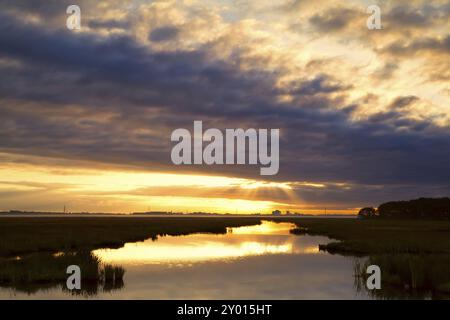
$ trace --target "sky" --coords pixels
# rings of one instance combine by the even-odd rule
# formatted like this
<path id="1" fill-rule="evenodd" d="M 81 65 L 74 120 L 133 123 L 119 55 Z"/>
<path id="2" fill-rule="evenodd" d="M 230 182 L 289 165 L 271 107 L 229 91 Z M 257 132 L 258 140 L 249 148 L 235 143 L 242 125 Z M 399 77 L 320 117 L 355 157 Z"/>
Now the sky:
<path id="1" fill-rule="evenodd" d="M 31 210 L 84 212 L 201 211 L 224 213 L 269 213 L 274 210 L 309 213 L 355 213 L 363 206 L 376 206 L 385 201 L 449 195 L 450 121 L 450 1 L 407 1 L 205 0 L 164 1 L 32 0 L 1 0 L 0 8 L 0 210 Z M 277 175 L 261 176 L 256 165 L 174 165 L 171 161 L 171 133 L 178 128 L 193 130 L 194 120 L 202 120 L 204 128 L 280 128 L 280 167 Z M 66 7 L 76 3 L 81 9 L 81 30 L 68 30 Z M 365 24 L 369 15 L 366 10 L 373 3 L 381 8 L 381 29 L 369 30 Z"/>

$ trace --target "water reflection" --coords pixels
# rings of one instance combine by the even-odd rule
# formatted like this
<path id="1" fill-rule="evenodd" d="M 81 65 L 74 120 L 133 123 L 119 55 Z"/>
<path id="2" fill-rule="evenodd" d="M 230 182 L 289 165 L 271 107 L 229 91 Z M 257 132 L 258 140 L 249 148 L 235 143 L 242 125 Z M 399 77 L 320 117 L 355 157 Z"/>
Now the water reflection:
<path id="1" fill-rule="evenodd" d="M 262 223 L 258 225 L 238 227 L 236 228 L 227 228 L 227 233 L 231 233 L 235 235 L 256 235 L 260 234 L 265 235 L 287 235 L 291 229 L 296 228 L 296 225 L 291 223 L 276 223 L 269 221 L 262 221 Z"/>
<path id="2" fill-rule="evenodd" d="M 0 298 L 31 299 L 101 298 L 119 299 L 336 299 L 368 298 L 367 293 L 355 291 L 353 280 L 352 258 L 319 252 L 318 245 L 329 242 L 328 238 L 304 235 L 294 235 L 289 232 L 295 226 L 289 223 L 277 223 L 264 221 L 261 225 L 228 229 L 226 234 L 193 234 L 185 236 L 170 236 L 134 243 L 127 243 L 124 247 L 117 249 L 102 249 L 93 251 L 92 256 L 97 257 L 102 264 L 123 267 L 125 272 L 122 283 L 113 290 L 94 290 L 92 295 L 75 296 L 61 289 L 63 284 L 36 291 L 26 293 L 17 288 L 0 288 Z M 59 256 L 54 254 L 52 260 Z"/>
<path id="3" fill-rule="evenodd" d="M 192 234 L 184 236 L 167 236 L 135 243 L 128 243 L 122 248 L 53 253 L 36 253 L 31 255 L 11 258 L 0 258 L 0 299 L 93 299 L 278 299 L 366 299 L 419 298 L 448 299 L 450 291 L 450 277 L 446 271 L 450 263 L 450 255 L 378 255 L 361 258 L 332 255 L 319 250 L 319 245 L 331 241 L 326 237 L 306 235 L 301 229 L 294 229 L 294 224 L 263 221 L 260 225 L 227 229 L 227 234 Z M 68 291 L 65 287 L 67 265 L 80 265 L 82 272 L 82 291 Z M 366 267 L 371 264 L 379 265 L 383 271 L 383 284 L 381 290 L 367 290 L 365 286 L 367 278 Z"/>
<path id="4" fill-rule="evenodd" d="M 217 260 L 227 260 L 252 256 L 276 254 L 319 254 L 318 245 L 299 244 L 294 237 L 286 237 L 290 230 L 296 226 L 289 223 L 275 223 L 264 220 L 261 225 L 233 228 L 229 228 L 226 235 L 195 234 L 184 237 L 163 237 L 155 241 L 150 239 L 142 242 L 128 243 L 123 247 L 118 249 L 101 249 L 94 252 L 101 260 L 116 264 L 153 264 L 174 263 L 178 264 L 210 261 Z"/>

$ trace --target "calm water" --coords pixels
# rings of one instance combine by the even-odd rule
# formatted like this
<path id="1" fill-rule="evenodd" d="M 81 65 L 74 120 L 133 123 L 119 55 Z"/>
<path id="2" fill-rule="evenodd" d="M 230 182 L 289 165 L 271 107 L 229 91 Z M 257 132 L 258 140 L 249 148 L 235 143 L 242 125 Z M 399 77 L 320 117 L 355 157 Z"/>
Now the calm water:
<path id="1" fill-rule="evenodd" d="M 14 289 L 0 287 L 0 299 L 69 299 L 73 298 L 146 299 L 337 299 L 367 299 L 366 293 L 358 293 L 354 285 L 353 268 L 354 258 L 333 255 L 319 251 L 317 245 L 329 242 L 327 237 L 290 235 L 289 230 L 295 226 L 288 223 L 265 222 L 258 226 L 230 228 L 225 235 L 198 234 L 162 237 L 155 241 L 147 240 L 142 242 L 130 243 L 119 249 L 101 249 L 93 252 L 104 262 L 125 267 L 124 287 L 106 292 L 102 290 L 88 297 L 74 296 L 57 286 L 49 289 L 42 289 L 30 294 Z"/>

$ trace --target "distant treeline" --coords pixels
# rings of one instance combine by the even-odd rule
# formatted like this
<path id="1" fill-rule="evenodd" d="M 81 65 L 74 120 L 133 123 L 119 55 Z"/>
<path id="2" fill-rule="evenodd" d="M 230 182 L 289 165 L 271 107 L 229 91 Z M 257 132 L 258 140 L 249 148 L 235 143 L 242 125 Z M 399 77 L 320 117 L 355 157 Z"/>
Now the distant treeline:
<path id="1" fill-rule="evenodd" d="M 422 198 L 406 201 L 393 201 L 381 204 L 377 209 L 370 207 L 362 208 L 357 215 L 364 218 L 402 218 L 425 219 L 450 219 L 450 198 L 446 197 L 444 198 Z"/>

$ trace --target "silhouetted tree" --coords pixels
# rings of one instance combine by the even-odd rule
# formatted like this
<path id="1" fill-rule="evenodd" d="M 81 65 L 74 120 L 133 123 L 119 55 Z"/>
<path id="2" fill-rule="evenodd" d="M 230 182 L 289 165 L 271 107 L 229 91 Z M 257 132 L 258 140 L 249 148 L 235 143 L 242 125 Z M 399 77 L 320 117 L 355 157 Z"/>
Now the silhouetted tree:
<path id="1" fill-rule="evenodd" d="M 407 201 L 394 201 L 381 204 L 378 208 L 378 215 L 383 218 L 414 218 L 418 219 L 429 218 L 450 219 L 450 198 L 446 197 L 447 198 L 423 198 Z"/>
<path id="2" fill-rule="evenodd" d="M 359 211 L 358 216 L 362 218 L 368 218 L 375 217 L 377 213 L 377 211 L 372 207 L 367 207 L 363 208 Z"/>

